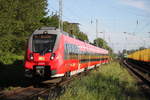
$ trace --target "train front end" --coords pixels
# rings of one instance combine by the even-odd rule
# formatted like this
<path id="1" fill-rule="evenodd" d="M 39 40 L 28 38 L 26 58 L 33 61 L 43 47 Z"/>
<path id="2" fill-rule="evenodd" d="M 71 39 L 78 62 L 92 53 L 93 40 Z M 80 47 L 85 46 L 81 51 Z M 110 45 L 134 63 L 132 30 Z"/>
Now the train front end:
<path id="1" fill-rule="evenodd" d="M 24 63 L 25 72 L 25 76 L 30 78 L 38 76 L 39 77 L 49 77 L 56 74 L 57 67 L 56 63 L 57 64 L 58 59 L 56 59 L 57 53 L 57 49 L 56 51 L 57 45 L 56 46 L 57 38 L 58 34 L 54 34 L 56 32 L 50 33 L 46 30 L 38 30 L 33 33 L 28 40 L 28 45 L 26 53 L 25 64 Z"/>

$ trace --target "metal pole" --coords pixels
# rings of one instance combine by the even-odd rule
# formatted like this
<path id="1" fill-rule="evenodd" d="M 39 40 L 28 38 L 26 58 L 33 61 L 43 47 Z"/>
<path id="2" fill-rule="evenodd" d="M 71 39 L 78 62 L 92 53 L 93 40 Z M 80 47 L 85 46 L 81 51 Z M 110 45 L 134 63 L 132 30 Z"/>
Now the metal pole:
<path id="1" fill-rule="evenodd" d="M 98 39 L 98 19 L 96 19 L 96 38 Z M 96 42 L 96 46 L 98 46 L 98 42 L 97 44 L 98 41 Z"/>
<path id="2" fill-rule="evenodd" d="M 96 38 L 98 38 L 98 20 L 96 18 Z"/>
<path id="3" fill-rule="evenodd" d="M 148 32 L 149 36 L 150 39 L 150 32 Z"/>
<path id="4" fill-rule="evenodd" d="M 105 39 L 105 31 L 104 29 L 103 36 L 104 41 Z"/>
<path id="5" fill-rule="evenodd" d="M 63 13 L 63 1 L 61 0 L 59 0 L 59 27 L 60 31 L 63 31 L 63 23 L 62 19 Z"/>

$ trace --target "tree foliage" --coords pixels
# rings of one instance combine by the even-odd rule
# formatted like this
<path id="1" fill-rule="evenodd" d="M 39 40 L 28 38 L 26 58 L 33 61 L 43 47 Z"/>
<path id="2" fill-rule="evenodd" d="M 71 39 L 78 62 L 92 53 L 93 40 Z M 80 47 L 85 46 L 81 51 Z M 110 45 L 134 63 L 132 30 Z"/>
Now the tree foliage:
<path id="1" fill-rule="evenodd" d="M 81 32 L 79 27 L 79 23 L 71 23 L 66 21 L 64 22 L 63 23 L 63 28 L 65 32 L 67 32 L 72 35 L 77 36 L 75 37 L 82 41 L 89 41 L 88 38 L 88 37 L 85 33 Z"/>
<path id="2" fill-rule="evenodd" d="M 46 14 L 45 10 L 47 5 L 47 0 L 0 0 L 0 31 L 1 29 L 0 35 L 15 34 L 13 35 L 20 36 L 26 36 L 30 34 L 33 30 L 40 26 L 40 21 Z"/>
<path id="3" fill-rule="evenodd" d="M 53 15 L 53 14 L 50 16 L 45 17 L 40 21 L 43 26 L 54 27 L 58 28 L 59 24 L 59 16 L 56 14 Z"/>
<path id="4" fill-rule="evenodd" d="M 106 41 L 101 38 L 96 38 L 94 41 L 94 45 L 98 46 L 98 47 L 106 49 L 112 52 L 112 50 L 108 45 Z"/>
<path id="5" fill-rule="evenodd" d="M 7 62 L 6 60 L 8 56 L 5 55 L 18 54 L 22 54 L 24 50 L 25 46 L 25 41 L 28 35 L 29 35 L 37 28 L 43 25 L 42 24 L 40 21 L 41 20 L 42 20 L 47 13 L 46 10 L 47 4 L 47 0 L 0 0 L 0 54 L 0 61 Z"/>
<path id="6" fill-rule="evenodd" d="M 99 47 L 102 48 L 107 49 L 109 51 L 109 55 L 111 58 L 115 58 L 116 56 L 113 52 L 112 48 L 108 46 L 107 42 L 101 38 L 96 38 L 94 41 L 94 45 Z"/>

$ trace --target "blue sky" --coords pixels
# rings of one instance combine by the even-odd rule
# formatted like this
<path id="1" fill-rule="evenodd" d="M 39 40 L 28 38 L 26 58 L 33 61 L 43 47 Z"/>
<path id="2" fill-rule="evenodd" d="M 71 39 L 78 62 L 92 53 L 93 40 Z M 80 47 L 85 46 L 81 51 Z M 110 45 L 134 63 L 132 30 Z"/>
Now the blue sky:
<path id="1" fill-rule="evenodd" d="M 99 34 L 98 36 L 104 38 L 108 43 L 114 50 L 116 53 L 124 48 L 127 49 L 133 49 L 142 46 L 150 47 L 150 37 L 150 32 L 149 35 L 150 29 L 150 0 L 63 0 L 63 20 L 73 22 L 80 23 L 80 25 L 81 31 L 85 32 L 88 36 L 90 40 L 91 41 L 96 38 L 96 34 L 95 29 L 96 29 L 95 24 L 95 20 L 98 19 L 98 31 L 103 33 L 104 34 L 100 33 Z M 48 0 L 49 6 L 48 4 L 48 9 L 50 10 L 49 14 L 53 11 L 58 11 L 58 4 L 59 0 Z M 126 34 L 122 33 L 124 32 L 128 32 Z M 143 40 L 144 41 L 146 42 L 144 44 Z M 92 20 L 92 25 L 91 23 Z"/>

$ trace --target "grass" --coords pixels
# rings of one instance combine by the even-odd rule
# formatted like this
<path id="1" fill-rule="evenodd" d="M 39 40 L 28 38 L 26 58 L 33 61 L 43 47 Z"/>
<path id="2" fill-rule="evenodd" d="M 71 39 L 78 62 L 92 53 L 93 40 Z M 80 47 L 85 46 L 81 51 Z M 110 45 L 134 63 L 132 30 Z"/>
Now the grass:
<path id="1" fill-rule="evenodd" d="M 8 91 L 15 90 L 16 88 L 17 87 L 13 87 L 11 86 L 6 88 L 3 90 Z"/>
<path id="2" fill-rule="evenodd" d="M 139 91 L 137 83 L 135 79 L 128 73 L 126 69 L 121 66 L 120 65 L 118 62 L 113 62 L 110 64 L 101 66 L 98 71 L 92 71 L 91 73 L 84 77 L 80 80 L 76 79 L 75 81 L 71 83 L 64 94 L 57 99 L 59 100 L 149 100 L 145 98 L 144 97 L 140 91 Z"/>

